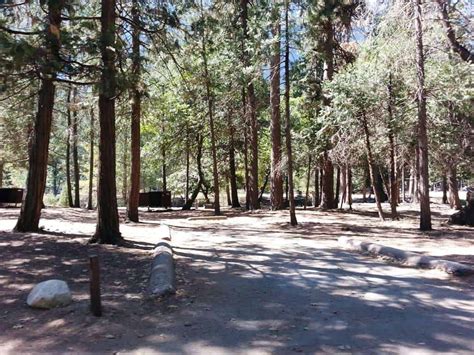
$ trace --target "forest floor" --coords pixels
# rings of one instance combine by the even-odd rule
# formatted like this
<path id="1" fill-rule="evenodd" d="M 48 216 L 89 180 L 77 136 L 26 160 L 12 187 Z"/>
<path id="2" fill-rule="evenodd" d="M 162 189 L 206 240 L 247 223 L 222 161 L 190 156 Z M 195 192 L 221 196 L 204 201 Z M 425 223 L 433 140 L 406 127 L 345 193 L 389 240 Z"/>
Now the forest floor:
<path id="1" fill-rule="evenodd" d="M 417 213 L 412 205 L 402 204 L 402 220 L 379 222 L 373 204 L 354 204 L 354 211 L 297 211 L 299 224 L 295 229 L 288 225 L 288 211 L 260 211 L 254 213 L 223 209 L 229 219 L 210 221 L 186 219 L 191 216 L 213 214 L 210 210 L 159 212 L 141 212 L 142 223 L 121 224 L 122 235 L 130 242 L 128 247 L 89 246 L 86 242 L 94 230 L 95 212 L 78 209 L 46 208 L 41 221 L 44 234 L 20 234 L 11 232 L 20 210 L 0 208 L 0 354 L 85 352 L 118 353 L 123 352 L 205 354 L 378 353 L 474 353 L 474 278 L 455 278 L 436 270 L 423 270 L 401 267 L 382 260 L 343 250 L 337 245 L 337 238 L 343 235 L 474 264 L 474 235 L 473 228 L 450 226 L 445 223 L 451 211 L 445 206 L 433 204 L 434 232 L 422 233 L 417 230 Z M 144 295 L 151 258 L 150 251 L 158 239 L 157 232 L 160 222 L 172 227 L 172 242 L 176 256 L 178 290 L 176 295 L 160 300 L 149 300 Z M 46 311 L 30 309 L 24 301 L 34 284 L 52 278 L 67 280 L 75 301 L 69 306 Z M 100 253 L 104 316 L 94 318 L 88 311 L 88 251 L 92 248 Z"/>

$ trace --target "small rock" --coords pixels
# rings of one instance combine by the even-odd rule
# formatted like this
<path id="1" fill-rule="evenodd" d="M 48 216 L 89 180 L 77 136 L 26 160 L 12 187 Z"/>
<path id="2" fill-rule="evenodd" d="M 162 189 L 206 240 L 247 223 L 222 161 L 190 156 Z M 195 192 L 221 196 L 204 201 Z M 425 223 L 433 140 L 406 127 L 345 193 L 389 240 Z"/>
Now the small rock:
<path id="1" fill-rule="evenodd" d="M 108 339 L 115 339 L 116 338 L 115 335 L 111 334 L 106 334 L 104 337 Z"/>
<path id="2" fill-rule="evenodd" d="M 27 298 L 27 303 L 30 307 L 48 309 L 56 307 L 65 306 L 72 302 L 72 296 L 68 286 L 66 282 L 61 280 L 56 280 L 48 280 L 37 284 L 32 290 L 29 294 Z"/>
<path id="3" fill-rule="evenodd" d="M 20 324 L 16 324 L 18 325 L 15 325 L 11 328 L 16 329 L 20 329 L 24 327 L 24 325 Z"/>

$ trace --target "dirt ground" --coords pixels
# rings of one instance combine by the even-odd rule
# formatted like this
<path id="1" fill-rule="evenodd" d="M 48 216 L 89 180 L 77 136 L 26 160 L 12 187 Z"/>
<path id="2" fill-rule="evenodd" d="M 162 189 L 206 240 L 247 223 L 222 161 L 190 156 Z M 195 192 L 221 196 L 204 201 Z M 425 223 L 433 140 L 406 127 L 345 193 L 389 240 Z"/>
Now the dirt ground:
<path id="1" fill-rule="evenodd" d="M 450 226 L 445 223 L 451 211 L 445 206 L 433 204 L 434 232 L 422 233 L 417 230 L 416 210 L 410 204 L 401 205 L 402 217 L 400 221 L 379 222 L 372 204 L 354 204 L 354 211 L 297 211 L 299 225 L 295 228 L 289 227 L 287 211 L 261 211 L 254 213 L 223 209 L 229 219 L 216 221 L 186 220 L 191 216 L 213 214 L 210 210 L 159 212 L 141 211 L 142 223 L 121 225 L 121 230 L 128 243 L 127 247 L 91 246 L 85 243 L 94 230 L 95 212 L 77 209 L 51 208 L 44 209 L 41 223 L 44 234 L 20 234 L 11 232 L 20 210 L 11 208 L 0 210 L 0 353 L 134 353 L 232 354 L 351 353 L 474 353 L 474 278 L 454 278 L 436 270 L 420 270 L 393 265 L 382 260 L 340 249 L 336 239 L 343 235 L 474 264 L 474 234 L 472 228 Z M 157 231 L 161 222 L 172 228 L 172 242 L 176 256 L 178 290 L 176 295 L 160 300 L 146 299 L 145 292 L 151 258 L 150 251 L 159 238 Z M 67 280 L 75 301 L 69 306 L 46 311 L 30 309 L 25 303 L 28 293 L 35 284 L 50 278 Z M 94 318 L 88 310 L 88 253 L 92 249 L 100 254 L 104 317 Z"/>

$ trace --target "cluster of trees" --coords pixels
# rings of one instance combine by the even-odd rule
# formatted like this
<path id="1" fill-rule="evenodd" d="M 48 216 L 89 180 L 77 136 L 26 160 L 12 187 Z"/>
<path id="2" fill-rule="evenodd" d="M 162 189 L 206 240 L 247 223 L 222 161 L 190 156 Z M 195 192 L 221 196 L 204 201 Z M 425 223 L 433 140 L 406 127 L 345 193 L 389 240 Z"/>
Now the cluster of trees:
<path id="1" fill-rule="evenodd" d="M 192 206 L 199 193 L 213 195 L 215 214 L 220 214 L 221 188 L 225 188 L 229 205 L 240 207 L 238 190 L 244 187 L 246 209 L 259 209 L 264 191 L 269 188 L 271 209 L 290 208 L 291 224 L 296 225 L 294 189 L 302 186 L 307 196 L 314 180 L 314 205 L 329 209 L 351 203 L 353 186 L 373 188 L 380 218 L 384 218 L 381 202 L 389 198 L 392 218 L 397 218 L 397 204 L 407 198 L 420 203 L 420 229 L 431 230 L 429 195 L 430 182 L 440 180 L 449 192 L 451 206 L 460 208 L 457 176 L 472 177 L 473 147 L 471 32 L 468 1 L 393 1 L 376 5 L 371 2 L 331 0 L 307 1 L 190 0 L 122 1 L 43 0 L 39 1 L 7 1 L 0 4 L 0 101 L 1 137 L 0 180 L 19 181 L 26 170 L 26 193 L 16 231 L 37 230 L 45 191 L 62 195 L 67 205 L 81 207 L 81 196 L 87 196 L 86 207 L 93 209 L 96 186 L 98 219 L 94 240 L 104 243 L 120 242 L 117 194 L 127 209 L 127 219 L 138 221 L 138 196 L 140 189 L 155 187 L 183 192 L 185 210 Z M 100 156 L 95 159 L 96 145 Z"/>

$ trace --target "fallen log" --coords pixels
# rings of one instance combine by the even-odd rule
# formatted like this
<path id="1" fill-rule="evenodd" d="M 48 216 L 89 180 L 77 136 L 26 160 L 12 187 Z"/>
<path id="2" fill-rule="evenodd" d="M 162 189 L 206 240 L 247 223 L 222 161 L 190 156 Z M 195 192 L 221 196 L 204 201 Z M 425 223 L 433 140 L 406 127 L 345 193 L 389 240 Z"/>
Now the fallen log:
<path id="1" fill-rule="evenodd" d="M 168 242 L 160 241 L 153 250 L 152 255 L 153 255 L 148 286 L 148 292 L 151 297 L 160 297 L 176 293 L 175 268 L 173 257 L 173 251 L 171 246 Z M 171 235 L 169 227 L 163 224 L 159 229 L 159 233 L 160 239 L 170 241 L 171 239 Z"/>
<path id="2" fill-rule="evenodd" d="M 425 255 L 407 251 L 374 243 L 363 242 L 345 237 L 340 237 L 338 241 L 344 248 L 372 254 L 372 255 L 388 257 L 392 260 L 407 266 L 419 268 L 432 269 L 437 269 L 456 276 L 465 276 L 474 274 L 474 268 L 468 265 L 437 258 Z"/>

